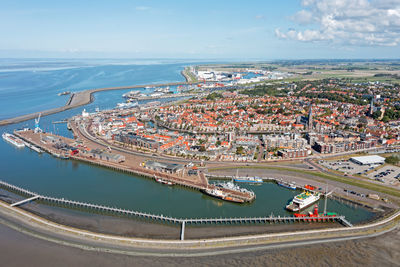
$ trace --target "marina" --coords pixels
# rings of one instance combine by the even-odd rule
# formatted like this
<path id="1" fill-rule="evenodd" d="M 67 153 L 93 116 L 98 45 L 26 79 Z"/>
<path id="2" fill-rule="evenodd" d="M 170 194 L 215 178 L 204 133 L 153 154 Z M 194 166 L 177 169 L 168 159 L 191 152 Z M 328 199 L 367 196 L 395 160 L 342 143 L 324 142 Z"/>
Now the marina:
<path id="1" fill-rule="evenodd" d="M 44 202 L 57 204 L 58 205 L 64 205 L 69 207 L 84 208 L 91 210 L 99 210 L 105 212 L 117 213 L 126 216 L 133 216 L 166 223 L 179 224 L 185 225 L 186 224 L 232 224 L 277 223 L 313 222 L 338 222 L 348 227 L 354 226 L 350 222 L 346 220 L 345 216 L 319 216 L 318 218 L 311 216 L 283 216 L 285 217 L 277 216 L 255 217 L 208 218 L 180 218 L 180 219 L 164 215 L 158 215 L 142 212 L 93 204 L 82 202 L 69 200 L 62 198 L 57 198 L 40 195 L 25 189 L 0 180 L 0 187 L 17 192 L 21 194 L 28 195 L 28 198 L 10 205 L 14 207 L 22 205 L 28 202 L 39 200 Z"/>

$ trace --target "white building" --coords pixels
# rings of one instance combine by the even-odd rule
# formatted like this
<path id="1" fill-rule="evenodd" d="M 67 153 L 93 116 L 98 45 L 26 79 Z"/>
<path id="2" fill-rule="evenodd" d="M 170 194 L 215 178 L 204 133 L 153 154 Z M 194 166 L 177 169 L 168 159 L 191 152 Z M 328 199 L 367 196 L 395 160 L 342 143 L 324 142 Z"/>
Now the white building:
<path id="1" fill-rule="evenodd" d="M 384 164 L 385 160 L 385 158 L 377 155 L 373 155 L 369 156 L 365 156 L 355 157 L 350 158 L 350 160 L 358 164 L 363 165 L 369 165 Z"/>

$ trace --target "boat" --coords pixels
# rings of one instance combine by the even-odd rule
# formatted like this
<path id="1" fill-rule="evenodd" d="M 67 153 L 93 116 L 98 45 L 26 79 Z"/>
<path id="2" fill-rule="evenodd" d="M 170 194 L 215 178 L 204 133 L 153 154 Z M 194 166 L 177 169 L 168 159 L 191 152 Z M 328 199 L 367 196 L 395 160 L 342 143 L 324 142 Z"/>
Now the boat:
<path id="1" fill-rule="evenodd" d="M 320 193 L 316 193 L 304 192 L 300 194 L 295 196 L 291 202 L 286 206 L 286 209 L 290 211 L 299 211 L 313 204 L 319 200 L 320 198 Z"/>
<path id="2" fill-rule="evenodd" d="M 2 136 L 4 140 L 10 143 L 19 148 L 24 148 L 26 143 L 19 138 L 12 134 L 7 133 L 3 133 Z"/>
<path id="3" fill-rule="evenodd" d="M 310 185 L 305 185 L 304 187 L 307 189 L 312 191 L 317 189 L 317 187 Z"/>
<path id="4" fill-rule="evenodd" d="M 235 184 L 231 181 L 224 183 L 223 182 L 219 183 L 217 183 L 213 184 L 217 187 L 226 189 L 243 193 L 248 194 L 252 196 L 254 196 L 255 195 L 253 191 L 243 188 L 242 188 Z"/>
<path id="5" fill-rule="evenodd" d="M 165 93 L 171 93 L 170 88 L 169 86 L 165 87 L 162 87 L 156 88 L 155 87 L 154 92 Z"/>
<path id="6" fill-rule="evenodd" d="M 65 92 L 62 92 L 58 94 L 59 96 L 66 95 L 70 94 L 72 92 L 68 91 L 63 91 Z"/>
<path id="7" fill-rule="evenodd" d="M 263 182 L 262 178 L 256 177 L 238 177 L 234 178 L 234 181 L 240 183 L 263 183 Z"/>
<path id="8" fill-rule="evenodd" d="M 294 190 L 298 189 L 297 188 L 297 187 L 295 183 L 296 182 L 286 182 L 282 180 L 281 180 L 277 182 L 278 185 L 283 187 L 286 188 Z"/>
<path id="9" fill-rule="evenodd" d="M 122 95 L 122 97 L 127 98 L 134 98 L 141 94 L 141 91 L 135 90 L 133 90 L 129 92 Z"/>
<path id="10" fill-rule="evenodd" d="M 315 205 L 314 208 L 313 212 L 308 212 L 308 214 L 294 213 L 294 216 L 297 217 L 330 217 L 335 217 L 338 215 L 334 212 L 319 213 L 318 210 L 318 205 Z"/>
<path id="11" fill-rule="evenodd" d="M 117 108 L 123 109 L 128 108 L 132 108 L 138 106 L 138 103 L 136 102 L 130 102 L 128 103 L 117 103 Z"/>
<path id="12" fill-rule="evenodd" d="M 170 185 L 174 185 L 176 184 L 172 182 L 158 177 L 155 177 L 155 181 L 162 184 Z"/>
<path id="13" fill-rule="evenodd" d="M 210 196 L 227 201 L 238 203 L 243 203 L 244 201 L 245 200 L 235 197 L 233 197 L 227 194 L 220 189 L 218 188 L 206 188 L 200 191 Z"/>
<path id="14" fill-rule="evenodd" d="M 34 146 L 34 145 L 27 142 L 25 142 L 25 145 L 29 148 L 37 152 L 38 153 L 42 153 L 43 151 L 43 150 L 36 146 Z"/>

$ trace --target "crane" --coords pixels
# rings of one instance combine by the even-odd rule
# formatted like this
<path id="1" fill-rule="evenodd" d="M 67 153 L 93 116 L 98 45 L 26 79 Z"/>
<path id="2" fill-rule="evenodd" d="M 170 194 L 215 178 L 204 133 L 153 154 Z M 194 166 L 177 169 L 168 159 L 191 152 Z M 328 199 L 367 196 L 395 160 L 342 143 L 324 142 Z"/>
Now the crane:
<path id="1" fill-rule="evenodd" d="M 41 118 L 41 114 L 40 112 L 38 118 L 35 118 L 35 127 L 34 131 L 35 133 L 39 133 L 43 131 L 42 130 L 39 126 L 40 118 Z"/>

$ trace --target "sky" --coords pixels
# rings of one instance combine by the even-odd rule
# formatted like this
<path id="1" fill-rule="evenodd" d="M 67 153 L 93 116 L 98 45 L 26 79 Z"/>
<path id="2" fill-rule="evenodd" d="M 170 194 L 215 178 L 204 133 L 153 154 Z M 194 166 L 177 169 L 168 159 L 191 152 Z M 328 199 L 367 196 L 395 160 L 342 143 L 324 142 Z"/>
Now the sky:
<path id="1" fill-rule="evenodd" d="M 0 0 L 0 57 L 6 58 L 19 57 L 102 58 L 170 58 L 262 60 L 289 59 L 326 59 L 341 58 L 358 59 L 381 58 L 400 58 L 400 0 L 252 0 L 248 1 L 236 0 L 203 0 L 199 1 L 157 0 L 121 0 L 109 1 L 105 0 L 67 1 L 41 0 Z"/>

